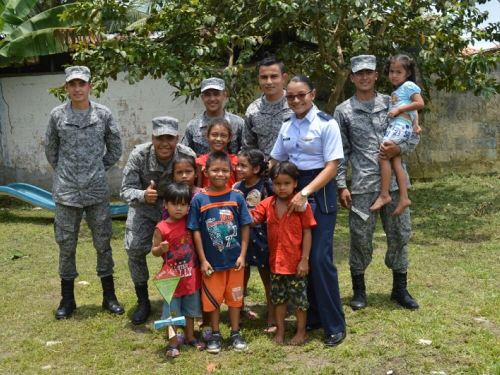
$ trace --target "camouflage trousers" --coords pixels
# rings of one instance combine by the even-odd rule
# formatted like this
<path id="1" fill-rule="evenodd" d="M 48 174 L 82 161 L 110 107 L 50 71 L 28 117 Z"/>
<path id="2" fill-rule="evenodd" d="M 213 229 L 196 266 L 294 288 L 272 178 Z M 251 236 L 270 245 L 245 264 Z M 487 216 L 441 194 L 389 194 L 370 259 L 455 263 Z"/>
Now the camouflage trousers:
<path id="1" fill-rule="evenodd" d="M 151 251 L 153 237 L 155 228 L 157 224 L 161 219 L 161 212 L 158 212 L 158 219 L 154 220 L 147 216 L 141 214 L 139 210 L 130 207 L 127 218 L 125 236 L 125 248 L 127 252 L 129 269 L 134 285 L 147 283 L 149 276 L 147 261 L 146 257 Z M 158 263 L 158 271 L 160 268 L 161 263 Z"/>
<path id="2" fill-rule="evenodd" d="M 112 225 L 109 201 L 104 202 L 81 208 L 64 205 L 56 203 L 54 226 L 55 237 L 56 241 L 59 246 L 59 274 L 61 279 L 70 280 L 75 279 L 78 275 L 75 258 L 79 232 L 84 210 L 85 211 L 87 224 L 90 229 L 92 234 L 93 244 L 97 252 L 97 263 L 96 270 L 97 274 L 100 278 L 114 274 L 113 273 L 114 262 L 112 256 L 112 249 L 110 244 L 112 233 Z"/>
<path id="3" fill-rule="evenodd" d="M 375 201 L 379 195 L 379 192 L 364 194 L 352 194 L 352 204 L 349 217 L 350 239 L 351 240 L 349 262 L 352 274 L 363 274 L 372 260 L 373 250 L 373 238 L 378 216 L 380 215 L 387 242 L 387 249 L 385 257 L 385 262 L 386 266 L 394 271 L 406 274 L 408 266 L 408 253 L 407 246 L 411 233 L 411 227 L 410 212 L 408 208 L 403 211 L 403 213 L 397 216 L 391 216 L 399 200 L 399 191 L 394 191 L 390 193 L 392 200 L 390 203 L 384 206 L 377 212 L 371 212 L 370 207 Z M 355 212 L 361 210 L 361 215 Z"/>

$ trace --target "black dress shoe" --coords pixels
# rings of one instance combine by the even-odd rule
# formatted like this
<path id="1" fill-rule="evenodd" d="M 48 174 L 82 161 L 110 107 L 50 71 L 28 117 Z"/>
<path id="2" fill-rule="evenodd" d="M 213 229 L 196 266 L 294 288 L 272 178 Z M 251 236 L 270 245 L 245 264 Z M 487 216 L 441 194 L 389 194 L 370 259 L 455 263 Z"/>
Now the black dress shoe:
<path id="1" fill-rule="evenodd" d="M 306 332 L 310 332 L 315 330 L 322 329 L 322 324 L 320 323 L 314 323 L 316 324 L 312 324 L 306 325 Z"/>
<path id="2" fill-rule="evenodd" d="M 339 345 L 345 338 L 346 336 L 346 330 L 343 331 L 335 334 L 325 336 L 324 344 L 331 347 Z"/>

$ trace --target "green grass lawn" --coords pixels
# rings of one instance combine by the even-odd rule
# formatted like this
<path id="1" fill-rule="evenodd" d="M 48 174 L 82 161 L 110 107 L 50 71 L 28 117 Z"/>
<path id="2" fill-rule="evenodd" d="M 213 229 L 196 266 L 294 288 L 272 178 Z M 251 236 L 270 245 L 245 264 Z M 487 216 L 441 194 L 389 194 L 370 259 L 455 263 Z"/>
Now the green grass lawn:
<path id="1" fill-rule="evenodd" d="M 388 374 L 500 374 L 500 192 L 500 177 L 468 177 L 450 176 L 433 182 L 415 182 L 411 191 L 413 234 L 409 248 L 409 290 L 422 307 L 417 311 L 406 311 L 389 300 L 392 283 L 392 274 L 384 265 L 385 237 L 379 225 L 375 238 L 374 259 L 366 273 L 369 308 L 355 312 L 350 309 L 351 286 L 348 262 L 349 235 L 346 210 L 340 210 L 337 223 L 334 258 L 339 270 L 341 294 L 347 321 L 347 339 L 337 348 L 326 348 L 322 343 L 322 332 L 312 332 L 307 343 L 299 347 L 275 346 L 263 332 L 265 324 L 264 292 L 256 270 L 252 273 L 247 304 L 263 317 L 255 321 L 243 321 L 243 333 L 249 344 L 249 352 L 237 353 L 225 348 L 218 356 L 182 347 L 181 356 L 174 361 L 165 359 L 166 330 L 154 330 L 153 321 L 161 316 L 162 302 L 159 291 L 150 283 L 153 306 L 152 318 L 143 326 L 131 326 L 130 318 L 135 306 L 135 296 L 123 244 L 125 220 L 113 219 L 113 243 L 117 296 L 127 311 L 123 316 L 112 316 L 101 308 L 102 297 L 100 283 L 95 273 L 95 252 L 88 227 L 83 223 L 77 253 L 78 276 L 75 291 L 78 309 L 70 320 L 56 321 L 53 316 L 60 299 L 60 281 L 57 273 L 58 252 L 53 233 L 53 212 L 39 210 L 9 198 L 0 198 L 0 349 L 0 374 L 204 374 L 207 364 L 214 363 L 219 374 Z M 149 264 L 152 276 L 160 269 L 161 260 L 150 255 Z M 226 339 L 229 335 L 227 311 L 222 314 L 222 332 Z M 289 340 L 293 334 L 294 322 L 292 317 L 287 319 Z M 85 280 L 89 285 L 77 284 Z"/>

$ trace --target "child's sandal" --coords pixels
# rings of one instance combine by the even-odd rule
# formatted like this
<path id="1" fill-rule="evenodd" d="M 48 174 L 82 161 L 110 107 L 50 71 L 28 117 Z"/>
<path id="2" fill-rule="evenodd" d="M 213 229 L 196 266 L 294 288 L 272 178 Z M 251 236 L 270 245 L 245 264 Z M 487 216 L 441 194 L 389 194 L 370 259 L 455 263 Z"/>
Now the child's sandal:
<path id="1" fill-rule="evenodd" d="M 169 358 L 177 358 L 180 354 L 180 353 L 177 347 L 167 347 L 166 352 L 166 357 Z"/>
<path id="2" fill-rule="evenodd" d="M 188 345 L 200 351 L 206 350 L 205 349 L 205 344 L 201 343 L 200 340 L 196 339 L 189 342 L 188 341 Z"/>
<path id="3" fill-rule="evenodd" d="M 250 307 L 245 306 L 240 309 L 240 315 L 246 319 L 249 320 L 254 320 L 258 318 L 258 315 L 249 308 Z"/>
<path id="4" fill-rule="evenodd" d="M 277 324 L 273 323 L 267 323 L 266 326 L 264 330 L 264 332 L 269 334 L 271 333 L 275 333 L 277 330 Z"/>

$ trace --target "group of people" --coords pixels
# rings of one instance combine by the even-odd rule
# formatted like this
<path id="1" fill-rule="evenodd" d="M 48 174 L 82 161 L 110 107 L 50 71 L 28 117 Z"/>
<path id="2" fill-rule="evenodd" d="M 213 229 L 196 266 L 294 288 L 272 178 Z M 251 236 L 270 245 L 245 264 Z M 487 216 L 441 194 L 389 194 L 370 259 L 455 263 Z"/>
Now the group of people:
<path id="1" fill-rule="evenodd" d="M 341 205 L 348 210 L 351 240 L 349 261 L 353 290 L 350 306 L 356 310 L 368 307 L 364 275 L 372 259 L 375 224 L 380 215 L 387 238 L 386 266 L 393 271 L 392 299 L 406 309 L 418 309 L 419 305 L 407 291 L 408 244 L 411 228 L 407 188 L 409 181 L 401 156 L 413 152 L 419 141 L 420 129 L 416 113 L 424 104 L 415 81 L 415 62 L 404 54 L 393 57 L 386 62 L 385 71 L 396 90 L 389 96 L 375 92 L 377 76 L 375 55 L 352 57 L 350 79 L 356 89 L 355 95 L 338 106 L 332 117 L 314 105 L 316 89 L 308 77 L 298 74 L 289 80 L 283 62 L 274 57 L 264 58 L 257 66 L 257 77 L 263 94 L 248 107 L 244 119 L 224 110 L 225 82 L 217 77 L 202 81 L 201 98 L 207 110 L 188 123 L 183 138 L 179 141 L 178 120 L 168 116 L 153 118 L 151 141 L 134 147 L 124 169 L 120 196 L 130 207 L 126 223 L 125 244 L 130 272 L 138 301 L 131 322 L 137 325 L 147 321 L 151 312 L 148 284 L 147 256 L 150 252 L 180 272 L 181 279 L 171 302 L 165 302 L 162 317 L 186 315 L 185 344 L 216 354 L 221 351 L 223 340 L 219 327 L 220 307 L 224 301 L 228 307 L 231 330 L 230 343 L 235 350 L 246 350 L 248 346 L 240 330 L 240 316 L 256 317 L 243 302 L 252 265 L 257 266 L 266 292 L 268 311 L 265 332 L 274 333 L 274 341 L 282 345 L 285 340 L 285 319 L 289 303 L 293 305 L 297 321 L 295 334 L 289 343 L 297 346 L 305 341 L 309 330 L 323 329 L 325 346 L 336 346 L 346 338 L 346 323 L 340 296 L 337 269 L 333 261 L 333 242 L 337 210 L 337 190 Z M 54 171 L 53 192 L 56 209 L 54 225 L 55 237 L 60 249 L 59 266 L 62 299 L 55 313 L 56 319 L 69 318 L 75 309 L 74 281 L 77 276 L 75 257 L 80 222 L 84 211 L 97 251 L 97 273 L 102 282 L 103 298 L 102 306 L 113 314 L 124 314 L 124 309 L 115 296 L 112 252 L 110 244 L 112 227 L 109 206 L 109 188 L 105 171 L 120 158 L 122 149 L 119 129 L 109 109 L 90 100 L 91 80 L 89 68 L 81 66 L 66 68 L 66 89 L 71 100 L 51 111 L 45 138 L 45 154 Z M 171 335 L 166 353 L 167 357 L 178 357 L 181 336 Z M 202 316 L 204 344 L 194 336 L 195 319 Z M 347 189 L 347 169 L 350 162 L 352 170 L 351 190 Z"/>

